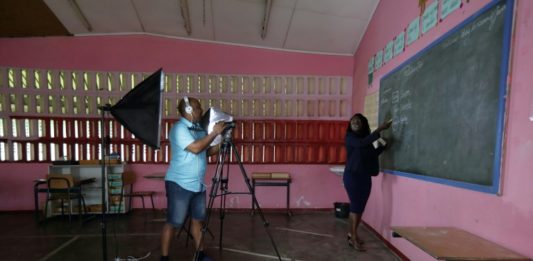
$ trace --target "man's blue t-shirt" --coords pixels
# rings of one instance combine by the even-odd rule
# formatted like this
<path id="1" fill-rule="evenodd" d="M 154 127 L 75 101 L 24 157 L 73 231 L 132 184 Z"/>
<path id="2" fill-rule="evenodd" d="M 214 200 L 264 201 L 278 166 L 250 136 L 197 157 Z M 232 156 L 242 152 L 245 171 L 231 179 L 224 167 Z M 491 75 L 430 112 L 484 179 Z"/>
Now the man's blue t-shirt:
<path id="1" fill-rule="evenodd" d="M 185 148 L 195 141 L 204 137 L 208 134 L 199 127 L 194 126 L 190 121 L 182 117 L 179 121 L 174 124 L 170 131 L 169 138 L 171 146 L 171 156 L 170 165 L 166 174 L 165 180 L 174 182 L 178 184 L 183 188 L 190 191 L 196 192 L 205 191 L 205 184 L 204 180 L 207 163 L 206 149 L 196 155 Z"/>

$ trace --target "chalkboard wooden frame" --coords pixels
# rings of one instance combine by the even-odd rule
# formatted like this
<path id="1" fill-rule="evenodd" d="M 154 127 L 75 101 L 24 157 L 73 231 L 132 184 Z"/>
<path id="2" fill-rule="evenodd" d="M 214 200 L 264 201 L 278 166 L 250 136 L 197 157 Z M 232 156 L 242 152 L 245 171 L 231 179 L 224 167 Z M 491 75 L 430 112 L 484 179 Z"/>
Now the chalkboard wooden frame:
<path id="1" fill-rule="evenodd" d="M 495 0 L 490 3 L 469 17 L 416 54 L 404 62 L 396 68 L 382 77 L 380 87 L 384 79 L 392 75 L 416 60 L 460 30 L 474 21 L 479 17 L 490 10 L 497 5 L 504 3 L 506 6 L 504 12 L 502 48 L 501 49 L 501 59 L 499 71 L 498 94 L 498 105 L 496 119 L 497 123 L 496 132 L 494 154 L 492 161 L 492 177 L 491 184 L 479 184 L 472 182 L 450 179 L 432 176 L 429 173 L 419 174 L 384 168 L 383 172 L 427 181 L 493 194 L 500 194 L 500 184 L 503 138 L 507 88 L 507 79 L 509 63 L 510 45 L 514 8 L 514 0 Z M 386 116 L 382 114 L 380 109 L 379 117 L 380 121 L 384 120 Z"/>

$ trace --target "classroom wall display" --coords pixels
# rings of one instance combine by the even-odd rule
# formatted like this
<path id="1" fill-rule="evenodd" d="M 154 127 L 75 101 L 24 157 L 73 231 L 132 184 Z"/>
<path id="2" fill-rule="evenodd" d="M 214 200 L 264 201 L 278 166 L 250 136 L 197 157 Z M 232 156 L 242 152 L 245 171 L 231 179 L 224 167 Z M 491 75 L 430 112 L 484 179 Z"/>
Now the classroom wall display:
<path id="1" fill-rule="evenodd" d="M 426 8 L 422 16 L 422 33 L 424 34 L 426 33 L 436 25 L 438 21 L 437 17 L 438 11 L 438 1 L 434 1 L 433 3 Z"/>
<path id="2" fill-rule="evenodd" d="M 368 74 L 372 74 L 374 70 L 374 56 L 373 56 L 369 59 L 368 64 Z"/>
<path id="3" fill-rule="evenodd" d="M 398 34 L 394 40 L 394 57 L 399 55 L 400 54 L 404 51 L 405 43 L 405 32 L 403 31 L 399 34 Z"/>
<path id="4" fill-rule="evenodd" d="M 392 59 L 393 55 L 393 39 L 386 44 L 384 51 L 383 62 L 386 63 Z"/>
<path id="5" fill-rule="evenodd" d="M 409 25 L 407 28 L 407 45 L 411 45 L 414 41 L 418 39 L 419 35 L 419 27 L 420 21 L 419 17 L 416 17 Z"/>
<path id="6" fill-rule="evenodd" d="M 363 113 L 368 120 L 369 126 L 371 130 L 377 129 L 378 125 L 378 111 L 379 95 L 379 91 L 376 91 L 376 92 L 369 94 L 365 96 Z"/>
<path id="7" fill-rule="evenodd" d="M 383 136 L 391 146 L 381 157 L 381 166 L 385 172 L 490 193 L 499 193 L 499 187 L 507 72 L 508 68 L 510 36 L 512 26 L 513 0 L 492 2 L 454 28 L 382 78 L 380 83 L 379 98 L 379 123 L 389 119 L 393 120 L 392 128 L 384 132 Z"/>
<path id="8" fill-rule="evenodd" d="M 461 5 L 461 0 L 444 0 L 442 2 L 441 11 L 441 15 L 440 16 L 442 21 L 444 19 L 455 10 L 459 8 Z"/>
<path id="9" fill-rule="evenodd" d="M 374 65 L 374 69 L 377 70 L 382 67 L 383 61 L 383 50 L 380 50 L 376 53 L 375 58 Z"/>
<path id="10" fill-rule="evenodd" d="M 368 88 L 370 88 L 372 84 L 373 80 L 373 76 L 374 68 L 375 59 L 373 55 L 369 60 L 368 65 Z"/>

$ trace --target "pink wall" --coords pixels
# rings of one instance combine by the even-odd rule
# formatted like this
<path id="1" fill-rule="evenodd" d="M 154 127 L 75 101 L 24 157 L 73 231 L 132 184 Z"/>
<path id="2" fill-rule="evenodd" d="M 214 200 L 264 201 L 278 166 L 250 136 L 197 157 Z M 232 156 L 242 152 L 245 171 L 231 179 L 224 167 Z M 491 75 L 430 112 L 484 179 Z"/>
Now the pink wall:
<path id="1" fill-rule="evenodd" d="M 333 202 L 340 201 L 346 201 L 346 197 L 341 177 L 329 172 L 329 165 L 262 165 L 244 165 L 248 177 L 251 178 L 252 171 L 263 172 L 290 172 L 292 179 L 290 198 L 290 207 L 298 209 L 321 209 L 333 207 Z M 285 187 L 257 187 L 256 196 L 261 207 L 271 209 L 282 209 L 286 207 L 286 191 Z M 248 188 L 245 184 L 243 176 L 237 165 L 230 165 L 229 173 L 229 192 L 248 192 Z M 228 195 L 226 208 L 251 208 L 251 197 L 248 195 Z M 133 170 L 137 173 L 165 173 L 167 166 L 134 165 Z M 164 187 L 163 182 L 151 180 L 140 184 L 139 189 L 150 189 L 158 191 L 164 191 Z M 209 165 L 206 177 L 206 182 L 209 186 L 212 182 L 212 178 L 215 173 L 215 165 Z M 163 194 L 158 195 L 158 207 L 162 208 L 167 204 Z M 218 198 L 215 205 L 218 206 Z"/>
<path id="2" fill-rule="evenodd" d="M 297 209 L 324 209 L 333 207 L 333 202 L 340 201 L 346 201 L 346 197 L 342 183 L 342 178 L 330 172 L 328 165 L 249 165 L 244 167 L 249 179 L 253 171 L 264 172 L 289 172 L 292 176 L 290 207 Z M 45 177 L 49 165 L 37 163 L 33 164 L 4 163 L 0 164 L 2 169 L 0 187 L 0 198 L 4 199 L 0 204 L 0 211 L 23 210 L 33 210 L 34 206 L 33 195 L 33 180 Z M 157 192 L 155 199 L 156 208 L 166 208 L 166 199 L 164 193 L 164 181 L 141 178 L 146 175 L 164 175 L 168 165 L 146 164 L 131 165 L 127 167 L 138 175 L 138 181 L 135 185 L 135 190 L 152 190 Z M 286 207 L 285 187 L 259 187 L 256 194 L 260 207 L 267 209 L 282 209 Z M 229 192 L 247 192 L 248 189 L 244 182 L 244 178 L 237 166 L 231 165 L 229 179 Z M 251 208 L 251 197 L 248 195 L 228 195 L 226 208 Z M 215 173 L 215 165 L 209 165 L 205 182 L 210 186 L 212 182 L 212 178 Z M 134 208 L 142 207 L 140 200 L 134 200 Z M 40 205 L 44 200 L 41 196 Z M 217 198 L 215 208 L 219 202 Z"/>
<path id="3" fill-rule="evenodd" d="M 533 160 L 533 121 L 528 120 L 533 102 L 533 76 L 530 71 L 533 66 L 533 34 L 533 1 L 515 1 L 518 7 L 515 19 L 516 26 L 511 61 L 510 83 L 504 144 L 505 148 L 502 171 L 502 195 L 498 196 L 414 179 L 386 174 L 375 178 L 369 205 L 364 215 L 363 219 L 412 260 L 435 260 L 405 240 L 391 237 L 390 226 L 451 226 L 464 229 L 529 257 L 533 257 L 533 191 L 530 186 L 533 182 Z M 354 58 L 354 111 L 361 111 L 365 95 L 378 90 L 380 78 L 443 34 L 488 3 L 488 0 L 466 3 L 411 46 L 407 46 L 404 53 L 394 58 L 374 75 L 374 82 L 369 89 L 366 79 L 368 59 L 405 28 L 419 13 L 417 0 L 398 1 L 394 0 L 381 0 L 367 31 Z"/>
<path id="4" fill-rule="evenodd" d="M 161 67 L 167 72 L 190 73 L 243 74 L 276 75 L 339 75 L 351 77 L 353 70 L 353 58 L 348 56 L 321 55 L 279 51 L 173 39 L 149 36 L 104 36 L 96 37 L 0 38 L 0 66 L 28 68 L 48 68 L 105 71 L 151 71 Z M 294 179 L 291 189 L 291 208 L 332 208 L 334 201 L 347 201 L 342 185 L 341 178 L 331 173 L 328 165 L 250 165 L 245 167 L 249 175 L 254 171 L 289 171 Z M 32 181 L 45 175 L 47 171 L 46 164 L 16 164 L 0 163 L 2 170 L 0 174 L 0 196 L 6 200 L 0 202 L 0 210 L 28 210 L 33 208 L 32 189 Z M 258 188 L 259 203 L 266 208 L 285 208 L 284 189 L 280 187 Z M 140 176 L 166 171 L 167 165 L 133 165 L 132 167 Z M 140 178 L 138 189 L 151 189 L 163 192 L 164 183 Z M 250 208 L 250 196 L 241 196 L 233 200 L 232 207 Z M 235 183 L 235 189 L 246 190 L 239 171 L 237 176 L 230 180 Z M 165 201 L 163 193 L 157 196 L 157 207 L 164 207 Z M 209 166 L 209 175 L 213 174 L 214 166 Z M 133 206 L 140 207 L 140 202 L 136 201 Z"/>
<path id="5" fill-rule="evenodd" d="M 132 36 L 66 37 L 27 38 L 0 38 L 0 66 L 7 66 L 29 68 L 40 68 L 73 69 L 112 71 L 154 71 L 161 67 L 167 72 L 188 73 L 250 74 L 256 74 L 269 75 L 273 74 L 290 75 L 334 75 L 351 76 L 353 70 L 352 66 L 353 62 L 351 57 L 347 56 L 322 55 L 280 51 L 182 40 L 150 36 L 133 35 Z"/>

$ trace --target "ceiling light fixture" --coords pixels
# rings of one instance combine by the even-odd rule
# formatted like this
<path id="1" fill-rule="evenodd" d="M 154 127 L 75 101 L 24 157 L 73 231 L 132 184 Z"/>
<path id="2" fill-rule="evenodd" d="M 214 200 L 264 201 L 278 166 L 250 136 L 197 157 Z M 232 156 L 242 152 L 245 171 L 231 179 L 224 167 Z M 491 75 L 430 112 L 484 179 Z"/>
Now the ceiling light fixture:
<path id="1" fill-rule="evenodd" d="M 273 0 L 266 0 L 265 3 L 265 13 L 263 21 L 261 36 L 262 39 L 265 39 L 268 30 L 268 26 L 270 18 L 271 9 L 272 9 Z"/>
<path id="2" fill-rule="evenodd" d="M 69 0 L 69 1 L 75 12 L 81 21 L 81 22 L 86 29 L 90 32 L 92 32 L 93 28 L 92 27 L 88 20 L 82 11 L 76 0 Z"/>

